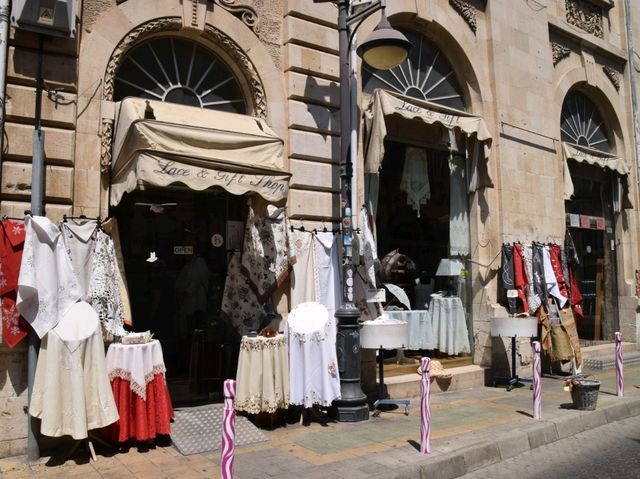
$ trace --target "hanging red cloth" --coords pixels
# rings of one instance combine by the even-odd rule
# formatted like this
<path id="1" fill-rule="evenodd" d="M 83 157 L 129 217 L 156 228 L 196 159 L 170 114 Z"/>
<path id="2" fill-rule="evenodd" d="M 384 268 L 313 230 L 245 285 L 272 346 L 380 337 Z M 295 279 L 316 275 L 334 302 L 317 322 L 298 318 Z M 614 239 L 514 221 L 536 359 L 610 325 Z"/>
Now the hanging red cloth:
<path id="1" fill-rule="evenodd" d="M 28 323 L 19 314 L 16 307 L 16 301 L 20 268 L 25 238 L 25 230 L 23 222 L 4 220 L 0 222 L 0 292 L 2 304 L 2 339 L 11 348 L 15 347 L 19 342 L 27 336 L 31 328 Z"/>
<path id="2" fill-rule="evenodd" d="M 568 265 L 569 277 L 569 282 L 571 290 L 571 306 L 575 316 L 576 325 L 581 328 L 583 321 L 583 316 L 584 316 L 581 303 L 583 299 L 576 280 L 575 275 L 572 264 Z"/>
<path id="3" fill-rule="evenodd" d="M 525 292 L 528 282 L 524 268 L 522 244 L 518 243 L 515 243 L 513 249 L 514 277 L 514 284 L 518 294 L 518 299 L 520 300 L 522 307 L 522 311 L 527 312 L 529 311 L 529 307 Z"/>
<path id="4" fill-rule="evenodd" d="M 552 268 L 559 288 L 560 294 L 566 298 L 569 297 L 567 287 L 567 281 L 564 276 L 562 268 L 561 254 L 561 250 L 560 246 L 555 244 L 549 246 L 549 251 Z"/>

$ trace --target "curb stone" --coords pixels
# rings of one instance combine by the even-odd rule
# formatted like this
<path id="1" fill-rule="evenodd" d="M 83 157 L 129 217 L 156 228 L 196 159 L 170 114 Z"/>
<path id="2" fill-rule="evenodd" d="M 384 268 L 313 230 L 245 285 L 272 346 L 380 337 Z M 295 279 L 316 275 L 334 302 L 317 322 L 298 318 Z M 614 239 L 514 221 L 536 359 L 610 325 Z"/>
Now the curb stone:
<path id="1" fill-rule="evenodd" d="M 518 432 L 504 434 L 494 440 L 486 441 L 442 455 L 435 453 L 425 457 L 423 462 L 406 466 L 395 470 L 393 474 L 387 473 L 375 475 L 371 479 L 453 479 L 487 466 L 515 456 L 527 451 L 591 429 L 634 416 L 640 415 L 640 399 L 630 399 L 622 403 L 606 405 L 597 410 L 581 413 L 553 421 L 542 421 Z"/>

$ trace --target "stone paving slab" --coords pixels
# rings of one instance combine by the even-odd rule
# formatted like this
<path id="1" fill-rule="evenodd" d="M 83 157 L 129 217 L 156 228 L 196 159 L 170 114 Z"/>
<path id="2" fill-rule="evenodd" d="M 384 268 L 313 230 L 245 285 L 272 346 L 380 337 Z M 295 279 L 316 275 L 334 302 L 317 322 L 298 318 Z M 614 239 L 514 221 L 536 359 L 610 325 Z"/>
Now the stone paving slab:
<path id="1" fill-rule="evenodd" d="M 532 393 L 528 385 L 508 392 L 504 389 L 487 387 L 437 394 L 432 397 L 432 453 L 424 456 L 419 453 L 419 400 L 413 398 L 409 416 L 405 416 L 402 410 L 383 412 L 380 416 L 361 423 L 330 423 L 325 426 L 314 423 L 307 427 L 297 424 L 264 431 L 270 441 L 236 448 L 236 479 L 287 478 L 323 479 L 398 478 L 428 477 L 435 479 L 450 479 L 543 445 L 604 424 L 640 414 L 640 367 L 625 368 L 626 398 L 618 398 L 615 394 L 615 371 L 602 371 L 593 375 L 602 382 L 597 411 L 578 411 L 566 407 L 571 403 L 570 394 L 563 390 L 563 380 L 543 378 L 543 421 L 532 420 Z M 98 462 L 91 462 L 81 447 L 76 457 L 61 464 L 51 459 L 44 459 L 35 464 L 27 464 L 25 456 L 0 459 L 0 479 L 41 478 L 171 478 L 182 479 L 219 477 L 219 451 L 183 456 L 172 447 L 159 446 L 110 451 L 97 446 Z"/>

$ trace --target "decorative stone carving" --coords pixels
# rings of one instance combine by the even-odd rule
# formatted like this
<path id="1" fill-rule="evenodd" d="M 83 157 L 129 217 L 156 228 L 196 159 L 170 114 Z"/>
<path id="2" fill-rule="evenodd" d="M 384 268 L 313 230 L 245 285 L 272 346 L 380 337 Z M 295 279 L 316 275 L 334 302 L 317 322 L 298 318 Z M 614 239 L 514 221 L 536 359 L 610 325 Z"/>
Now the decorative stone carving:
<path id="1" fill-rule="evenodd" d="M 553 42 L 551 43 L 552 51 L 552 57 L 554 66 L 562 60 L 570 55 L 571 51 L 570 49 L 558 43 Z"/>
<path id="2" fill-rule="evenodd" d="M 214 0 L 214 4 L 216 4 L 228 11 L 239 18 L 257 35 L 259 34 L 258 25 L 258 16 L 255 10 L 250 6 L 237 4 L 236 0 Z"/>
<path id="3" fill-rule="evenodd" d="M 477 28 L 476 9 L 465 1 L 463 0 L 449 0 L 450 5 L 456 10 L 469 26 L 475 35 Z"/>
<path id="4" fill-rule="evenodd" d="M 115 75 L 122 58 L 130 48 L 146 36 L 160 32 L 179 31 L 182 27 L 182 17 L 168 17 L 150 21 L 140 25 L 128 33 L 115 48 L 109 61 L 105 73 L 103 91 L 103 100 L 113 101 L 113 95 Z M 267 103 L 263 85 L 255 67 L 241 48 L 230 37 L 207 24 L 204 30 L 203 36 L 212 42 L 220 46 L 241 68 L 251 88 L 254 114 L 262 119 L 267 119 Z M 103 119 L 101 135 L 101 171 L 107 171 L 111 162 L 111 149 L 113 130 L 113 119 Z"/>
<path id="5" fill-rule="evenodd" d="M 603 38 L 604 34 L 603 23 L 603 12 L 601 7 L 594 5 L 587 0 L 565 0 L 566 18 L 567 22 L 599 38 Z"/>
<path id="6" fill-rule="evenodd" d="M 617 92 L 620 90 L 620 80 L 618 71 L 617 71 L 611 67 L 606 65 L 602 67 L 605 73 L 614 86 Z"/>
<path id="7" fill-rule="evenodd" d="M 101 154 L 100 163 L 101 171 L 104 173 L 108 172 L 110 167 L 112 156 L 112 140 L 114 119 L 102 119 L 101 135 Z"/>

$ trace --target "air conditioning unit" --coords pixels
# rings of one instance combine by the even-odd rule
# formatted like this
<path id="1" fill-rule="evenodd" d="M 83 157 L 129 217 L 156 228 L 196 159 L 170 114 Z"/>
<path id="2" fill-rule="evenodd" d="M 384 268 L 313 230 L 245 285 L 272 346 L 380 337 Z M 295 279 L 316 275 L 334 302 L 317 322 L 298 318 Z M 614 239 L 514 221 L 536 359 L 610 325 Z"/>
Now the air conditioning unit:
<path id="1" fill-rule="evenodd" d="M 13 0 L 11 10 L 11 24 L 14 28 L 32 31 L 47 35 L 51 35 L 69 38 L 75 37 L 76 29 L 77 0 Z"/>

